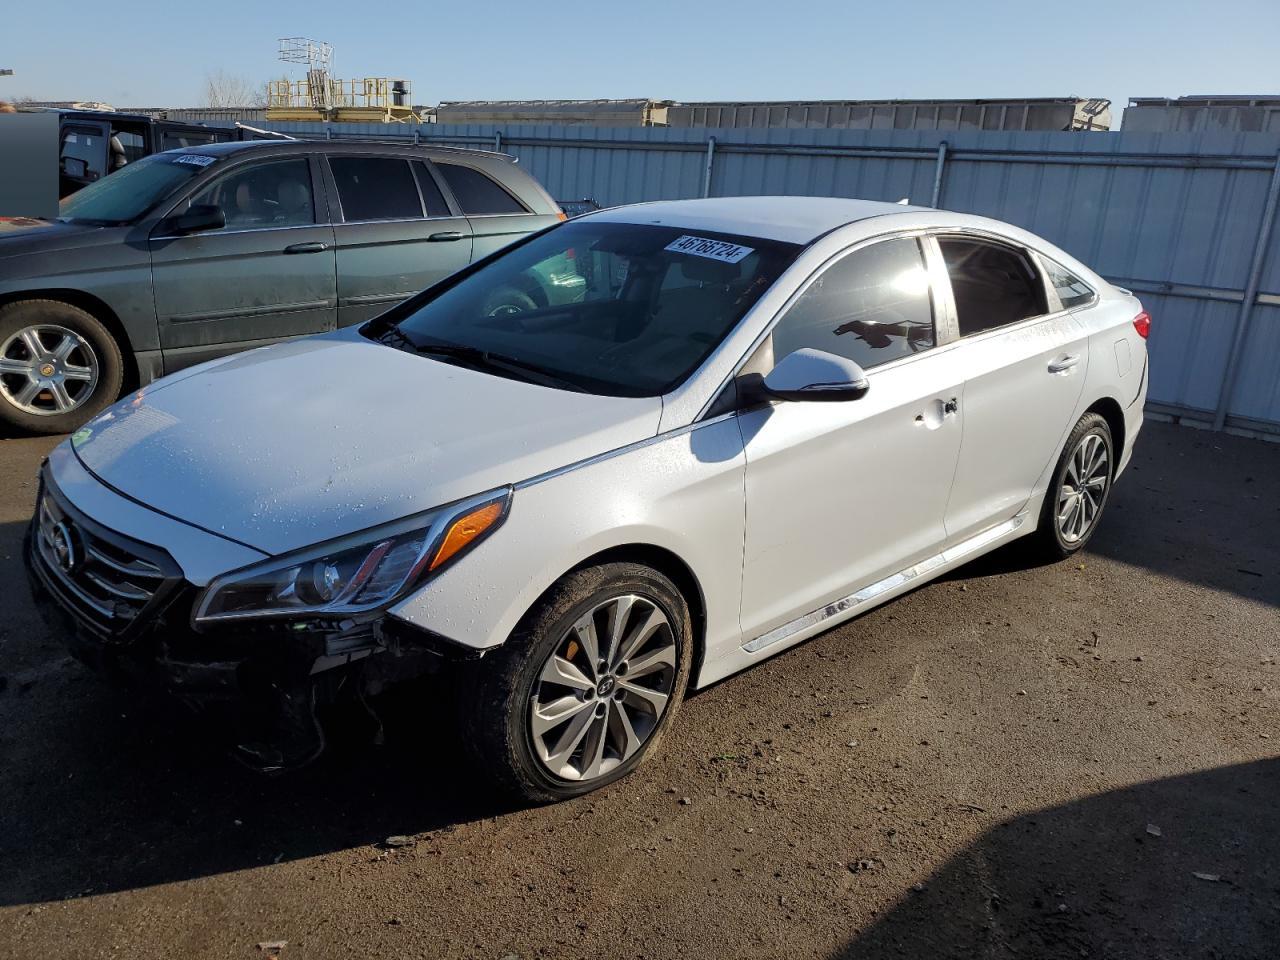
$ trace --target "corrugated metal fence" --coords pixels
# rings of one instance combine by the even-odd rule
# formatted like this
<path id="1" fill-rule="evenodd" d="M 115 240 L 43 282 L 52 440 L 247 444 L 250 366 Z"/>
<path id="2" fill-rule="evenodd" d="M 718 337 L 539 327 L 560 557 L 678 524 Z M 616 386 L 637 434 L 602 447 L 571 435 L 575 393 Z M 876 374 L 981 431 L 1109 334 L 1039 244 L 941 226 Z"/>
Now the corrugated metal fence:
<path id="1" fill-rule="evenodd" d="M 1158 412 L 1215 425 L 1280 435 L 1280 260 L 1272 226 L 1280 193 L 1280 136 L 1270 134 L 1076 133 L 630 128 L 460 125 L 270 124 L 274 129 L 310 136 L 395 138 L 497 149 L 513 154 L 560 199 L 592 198 L 604 206 L 658 199 L 757 194 L 827 195 L 910 202 L 1000 218 L 1040 234 L 1140 295 L 1152 314 L 1150 408 Z"/>

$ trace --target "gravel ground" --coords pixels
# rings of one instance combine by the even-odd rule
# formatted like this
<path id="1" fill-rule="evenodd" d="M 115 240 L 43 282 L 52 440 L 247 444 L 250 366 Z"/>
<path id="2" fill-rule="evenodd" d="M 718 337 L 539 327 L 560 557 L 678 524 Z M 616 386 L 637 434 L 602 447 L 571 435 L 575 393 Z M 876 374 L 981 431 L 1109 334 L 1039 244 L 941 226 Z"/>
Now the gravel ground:
<path id="1" fill-rule="evenodd" d="M 18 554 L 38 461 L 53 441 L 9 438 L 0 445 L 0 957 L 265 957 L 258 943 L 287 940 L 281 960 L 336 957 L 1038 957 L 1275 957 L 1280 931 L 1280 446 L 1150 423 L 1090 550 L 1074 562 L 1029 569 L 1004 550 L 689 699 L 657 758 L 604 794 L 541 809 L 514 809 L 471 784 L 433 687 L 393 704 L 388 746 L 375 750 L 351 742 L 308 772 L 261 780 L 209 752 L 188 720 L 109 688 L 67 658 L 30 609 Z M 389 835 L 406 835 L 409 845 L 387 849 Z"/>

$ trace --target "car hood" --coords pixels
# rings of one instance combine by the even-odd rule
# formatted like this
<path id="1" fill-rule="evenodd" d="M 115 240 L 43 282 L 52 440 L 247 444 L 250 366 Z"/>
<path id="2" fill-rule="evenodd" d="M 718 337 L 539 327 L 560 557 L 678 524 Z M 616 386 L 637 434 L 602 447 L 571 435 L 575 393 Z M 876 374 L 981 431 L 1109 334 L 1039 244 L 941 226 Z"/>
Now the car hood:
<path id="1" fill-rule="evenodd" d="M 31 218 L 0 218 L 0 257 L 5 257 L 50 252 L 115 241 L 123 236 L 127 228 L 73 223 Z"/>
<path id="2" fill-rule="evenodd" d="M 117 491 L 163 513 L 271 554 L 293 550 L 516 482 L 655 435 L 661 411 L 660 398 L 612 398 L 547 388 L 474 371 L 371 342 L 351 330 L 258 349 L 184 371 L 130 396 L 90 422 L 72 437 L 72 447 L 86 468 Z"/>

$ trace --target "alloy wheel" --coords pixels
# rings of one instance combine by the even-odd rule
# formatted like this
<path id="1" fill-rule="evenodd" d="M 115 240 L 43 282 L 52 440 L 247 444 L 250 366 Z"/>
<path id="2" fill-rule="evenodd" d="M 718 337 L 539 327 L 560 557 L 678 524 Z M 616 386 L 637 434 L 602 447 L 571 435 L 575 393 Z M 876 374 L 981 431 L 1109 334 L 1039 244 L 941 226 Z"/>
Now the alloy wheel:
<path id="1" fill-rule="evenodd" d="M 580 617 L 564 634 L 544 664 L 534 686 L 529 708 L 529 730 L 537 758 L 550 773 L 563 780 L 584 781 L 603 777 L 637 754 L 655 731 L 673 694 L 679 656 L 672 626 L 666 614 L 654 601 L 634 593 L 605 600 Z"/>
<path id="2" fill-rule="evenodd" d="M 1110 467 L 1107 446 L 1103 438 L 1096 433 L 1089 433 L 1082 438 L 1068 461 L 1059 492 L 1057 515 L 1058 530 L 1064 543 L 1073 544 L 1085 537 L 1091 529 L 1101 510 L 1110 480 Z"/>
<path id="3" fill-rule="evenodd" d="M 99 360 L 91 345 L 83 336 L 65 327 L 54 325 L 34 325 L 20 329 L 0 345 L 0 393 L 6 401 L 25 413 L 46 416 L 64 414 L 77 408 L 93 394 L 99 375 Z"/>

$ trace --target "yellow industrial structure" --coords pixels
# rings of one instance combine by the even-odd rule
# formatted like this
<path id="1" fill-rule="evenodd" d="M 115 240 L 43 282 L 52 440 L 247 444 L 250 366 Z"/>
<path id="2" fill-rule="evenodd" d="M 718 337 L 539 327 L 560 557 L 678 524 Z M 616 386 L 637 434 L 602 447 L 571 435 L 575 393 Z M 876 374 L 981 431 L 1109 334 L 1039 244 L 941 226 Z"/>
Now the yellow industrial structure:
<path id="1" fill-rule="evenodd" d="M 334 79 L 319 71 L 309 71 L 308 80 L 281 80 L 268 82 L 266 119 L 280 121 L 386 122 L 419 122 L 421 118 L 412 109 L 411 85 L 408 81 L 388 78 Z"/>
<path id="2" fill-rule="evenodd" d="M 331 44 L 303 37 L 279 38 L 278 58 L 281 62 L 306 64 L 306 80 L 284 79 L 268 82 L 266 119 L 279 121 L 388 122 L 418 122 L 422 119 L 412 110 L 411 84 L 406 80 L 377 77 L 348 80 L 333 79 L 330 72 L 333 50 Z"/>

